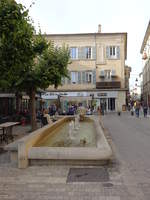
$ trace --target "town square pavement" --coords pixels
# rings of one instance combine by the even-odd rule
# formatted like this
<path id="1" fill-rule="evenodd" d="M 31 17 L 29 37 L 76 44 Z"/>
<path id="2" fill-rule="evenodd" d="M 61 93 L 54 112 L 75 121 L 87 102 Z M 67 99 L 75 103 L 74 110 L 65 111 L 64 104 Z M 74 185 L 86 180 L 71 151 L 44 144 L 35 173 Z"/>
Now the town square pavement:
<path id="1" fill-rule="evenodd" d="M 107 114 L 101 117 L 101 123 L 104 129 L 107 138 L 113 150 L 113 155 L 112 160 L 107 166 L 88 166 L 91 168 L 99 168 L 100 171 L 103 167 L 108 172 L 109 178 L 107 181 L 88 182 L 87 181 L 79 182 L 68 182 L 67 179 L 70 168 L 85 168 L 85 166 L 58 165 L 44 166 L 31 166 L 26 169 L 19 169 L 10 163 L 9 155 L 7 152 L 1 151 L 0 156 L 0 200 L 150 200 L 150 118 L 144 118 L 142 115 L 139 119 L 129 113 L 125 112 L 118 116 L 117 113 Z M 26 127 L 20 127 L 18 131 L 16 126 L 16 132 L 26 134 L 23 130 Z"/>

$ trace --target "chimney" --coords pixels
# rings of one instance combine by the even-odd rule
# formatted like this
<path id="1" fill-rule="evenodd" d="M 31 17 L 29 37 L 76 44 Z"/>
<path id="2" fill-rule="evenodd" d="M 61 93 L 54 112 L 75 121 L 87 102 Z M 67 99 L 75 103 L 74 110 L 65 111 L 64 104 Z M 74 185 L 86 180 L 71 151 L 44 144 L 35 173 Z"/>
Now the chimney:
<path id="1" fill-rule="evenodd" d="M 101 33 L 101 24 L 99 24 L 98 27 L 98 33 Z"/>

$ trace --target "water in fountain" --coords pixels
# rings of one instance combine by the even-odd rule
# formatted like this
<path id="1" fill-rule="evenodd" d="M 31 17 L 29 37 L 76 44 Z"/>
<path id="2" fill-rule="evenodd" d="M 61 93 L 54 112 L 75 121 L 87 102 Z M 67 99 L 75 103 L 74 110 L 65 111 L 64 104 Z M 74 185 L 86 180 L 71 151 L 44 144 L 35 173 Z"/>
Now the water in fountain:
<path id="1" fill-rule="evenodd" d="M 80 125 L 79 122 L 79 115 L 76 115 L 75 118 L 74 124 L 74 128 L 75 130 L 79 130 Z"/>
<path id="2" fill-rule="evenodd" d="M 72 141 L 73 140 L 75 139 L 74 134 L 74 123 L 72 119 L 71 122 L 69 124 L 69 137 Z"/>

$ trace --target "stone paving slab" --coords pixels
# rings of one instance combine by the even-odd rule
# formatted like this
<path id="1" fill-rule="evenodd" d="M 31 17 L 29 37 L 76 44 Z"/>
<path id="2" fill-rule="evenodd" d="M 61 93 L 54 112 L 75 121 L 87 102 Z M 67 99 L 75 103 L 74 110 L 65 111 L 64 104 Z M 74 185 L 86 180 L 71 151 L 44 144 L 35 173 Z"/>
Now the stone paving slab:
<path id="1" fill-rule="evenodd" d="M 72 182 L 104 182 L 109 180 L 109 175 L 107 169 L 104 167 L 98 167 L 100 168 L 96 167 L 98 168 L 70 168 L 67 178 L 67 183 Z"/>
<path id="2" fill-rule="evenodd" d="M 75 166 L 67 165 L 57 166 L 31 166 L 23 170 L 19 169 L 14 166 L 10 164 L 9 154 L 5 152 L 0 153 L 0 200 L 150 200 L 150 194 L 149 190 L 150 186 L 150 169 L 143 171 L 138 170 L 139 175 L 140 176 L 136 177 L 137 171 L 134 171 L 128 163 L 124 162 L 122 158 L 119 156 L 117 151 L 114 145 L 109 132 L 106 132 L 109 138 L 109 142 L 111 143 L 114 151 L 117 156 L 118 157 L 114 157 L 112 163 L 109 165 L 107 165 L 107 170 L 109 174 L 109 180 L 105 182 L 75 182 L 67 183 L 67 178 L 70 168 L 74 168 Z M 76 166 L 78 168 L 83 166 Z M 91 165 L 90 168 L 94 168 Z"/>
<path id="3" fill-rule="evenodd" d="M 79 199 L 84 200 L 129 200 L 136 199 L 141 200 L 130 192 L 128 185 L 126 185 L 123 178 L 126 173 L 119 171 L 117 171 L 118 167 L 112 171 L 111 167 L 108 167 L 109 177 L 110 175 L 110 180 L 105 183 L 109 183 L 106 185 L 104 185 L 103 182 L 81 182 L 68 183 L 66 182 L 68 173 L 70 169 L 75 166 L 31 166 L 24 170 L 21 170 L 10 165 L 9 160 L 8 159 L 7 166 L 0 163 L 0 200 L 10 199 L 11 200 L 17 199 L 20 200 L 39 200 L 48 199 L 53 200 L 57 199 L 64 200 L 71 200 L 69 199 L 75 200 Z M 138 190 L 137 186 L 132 185 L 132 190 L 134 186 L 134 192 L 136 188 L 136 194 Z M 145 194 L 148 195 L 148 193 Z"/>

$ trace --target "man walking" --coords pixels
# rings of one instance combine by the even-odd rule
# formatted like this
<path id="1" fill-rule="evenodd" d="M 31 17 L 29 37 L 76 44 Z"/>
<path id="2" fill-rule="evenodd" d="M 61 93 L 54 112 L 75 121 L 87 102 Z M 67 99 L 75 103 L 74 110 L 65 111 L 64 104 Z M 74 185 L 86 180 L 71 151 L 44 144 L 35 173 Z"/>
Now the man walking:
<path id="1" fill-rule="evenodd" d="M 143 111 L 144 117 L 147 117 L 147 112 L 148 108 L 146 102 L 143 106 Z"/>
<path id="2" fill-rule="evenodd" d="M 138 101 L 136 101 L 135 108 L 136 117 L 140 118 L 139 117 L 140 106 L 140 102 Z"/>

